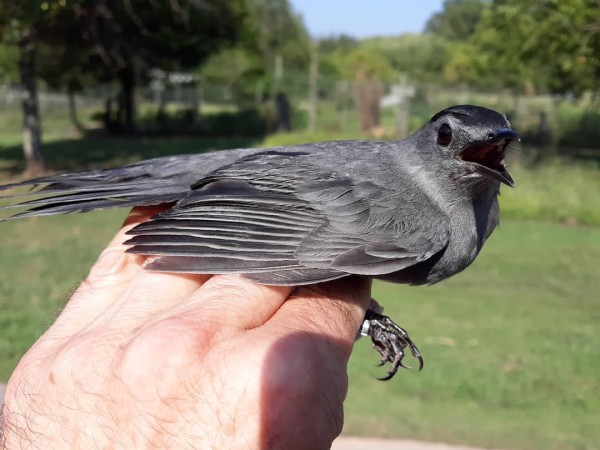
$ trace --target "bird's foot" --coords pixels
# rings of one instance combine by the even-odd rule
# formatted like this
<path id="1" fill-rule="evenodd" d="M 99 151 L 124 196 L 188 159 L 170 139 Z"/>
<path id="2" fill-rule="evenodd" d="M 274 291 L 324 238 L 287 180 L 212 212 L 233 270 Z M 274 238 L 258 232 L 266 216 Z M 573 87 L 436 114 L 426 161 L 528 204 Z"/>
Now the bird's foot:
<path id="1" fill-rule="evenodd" d="M 399 367 L 411 368 L 403 364 L 403 359 L 405 355 L 404 349 L 408 347 L 411 353 L 419 362 L 419 370 L 423 369 L 423 359 L 421 354 L 417 347 L 412 341 L 406 331 L 395 323 L 388 317 L 368 309 L 360 331 L 361 335 L 370 337 L 374 347 L 379 353 L 381 357 L 379 366 L 389 362 L 391 366 L 385 377 L 378 379 L 383 380 L 389 380 L 395 375 Z"/>

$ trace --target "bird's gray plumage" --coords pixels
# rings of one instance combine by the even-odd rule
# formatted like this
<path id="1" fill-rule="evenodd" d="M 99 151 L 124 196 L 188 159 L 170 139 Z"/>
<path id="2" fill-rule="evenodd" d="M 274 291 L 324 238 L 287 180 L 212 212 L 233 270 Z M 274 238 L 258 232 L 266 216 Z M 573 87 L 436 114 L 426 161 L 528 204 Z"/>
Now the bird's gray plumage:
<path id="1" fill-rule="evenodd" d="M 508 177 L 499 161 L 509 138 L 499 137 L 499 130 L 506 134 L 510 126 L 504 116 L 488 109 L 471 106 L 457 106 L 440 112 L 418 132 L 401 142 L 340 141 L 265 149 L 242 149 L 203 154 L 152 159 L 120 168 L 71 173 L 41 178 L 0 188 L 28 185 L 42 186 L 31 201 L 20 203 L 30 209 L 14 217 L 46 215 L 115 207 L 175 203 L 170 208 L 130 231 L 129 252 L 158 256 L 147 268 L 161 271 L 203 273 L 240 273 L 260 283 L 282 285 L 308 284 L 356 274 L 413 284 L 435 283 L 461 270 L 471 263 L 498 222 L 497 197 L 500 179 Z M 452 130 L 452 141 L 446 145 L 440 130 L 442 124 Z"/>

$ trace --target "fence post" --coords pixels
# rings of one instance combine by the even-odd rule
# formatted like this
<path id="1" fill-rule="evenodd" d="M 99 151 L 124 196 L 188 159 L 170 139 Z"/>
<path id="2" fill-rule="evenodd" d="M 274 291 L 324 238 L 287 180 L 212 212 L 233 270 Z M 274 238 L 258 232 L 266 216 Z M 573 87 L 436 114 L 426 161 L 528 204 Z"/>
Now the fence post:
<path id="1" fill-rule="evenodd" d="M 309 115 L 308 128 L 308 133 L 315 133 L 317 124 L 317 114 L 318 92 L 319 61 L 318 51 L 319 45 L 318 40 L 315 40 L 312 46 L 310 66 L 309 77 L 309 107 L 308 111 Z"/>

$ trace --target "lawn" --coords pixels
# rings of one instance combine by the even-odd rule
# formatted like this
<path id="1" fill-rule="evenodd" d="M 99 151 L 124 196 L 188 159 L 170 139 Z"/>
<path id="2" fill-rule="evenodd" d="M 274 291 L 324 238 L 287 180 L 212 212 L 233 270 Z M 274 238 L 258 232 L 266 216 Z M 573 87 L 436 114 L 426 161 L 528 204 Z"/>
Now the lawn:
<path id="1" fill-rule="evenodd" d="M 529 449 L 598 449 L 600 414 L 600 282 L 597 269 L 600 258 L 600 227 L 568 226 L 556 222 L 517 219 L 513 212 L 489 241 L 476 263 L 465 272 L 435 287 L 415 288 L 376 283 L 374 295 L 386 308 L 386 312 L 408 329 L 426 357 L 423 372 L 403 371 L 389 383 L 375 380 L 385 369 L 373 367 L 378 357 L 364 338 L 358 343 L 350 364 L 350 389 L 346 405 L 346 434 L 408 437 L 502 448 Z M 108 211 L 79 215 L 31 219 L 0 224 L 0 380 L 6 380 L 22 354 L 47 327 L 122 220 L 126 211 Z M 47 154 L 52 169 L 105 166 L 151 156 L 254 144 L 248 140 L 148 139 L 95 139 L 51 141 Z M 9 176 L 20 164 L 18 148 L 9 144 L 0 149 L 0 162 L 4 163 L 0 178 Z M 597 200 L 597 172 L 585 172 L 587 182 L 576 188 L 590 192 L 582 218 L 594 213 Z M 518 177 L 531 189 L 541 182 L 524 166 Z M 546 192 L 541 204 L 565 202 Z M 563 179 L 561 184 L 579 186 L 580 176 L 571 183 Z M 529 196 L 521 187 L 510 194 Z M 508 209 L 518 210 L 513 201 Z M 571 212 L 577 217 L 581 207 Z"/>
<path id="2" fill-rule="evenodd" d="M 533 222 L 512 221 L 504 224 L 494 235 L 475 264 L 462 274 L 437 286 L 426 288 L 415 288 L 376 283 L 374 297 L 386 306 L 387 312 L 409 330 L 425 355 L 425 368 L 421 373 L 403 371 L 392 381 L 384 383 L 376 380 L 384 369 L 372 367 L 378 358 L 365 339 L 359 342 L 350 364 L 350 390 L 346 406 L 346 434 L 397 436 L 520 449 L 569 449 L 594 448 L 600 440 L 600 381 L 600 349 L 597 344 L 600 338 L 600 284 L 597 274 L 597 262 L 600 258 L 600 229 Z M 102 247 L 115 232 L 124 216 L 122 210 L 79 215 L 33 219 L 2 224 L 2 250 L 0 254 L 0 330 L 0 379 L 6 379 L 22 354 L 50 323 L 60 307 L 82 278 Z"/>
<path id="3" fill-rule="evenodd" d="M 535 222 L 505 222 L 494 234 L 475 263 L 463 273 L 436 286 L 421 288 L 376 284 L 374 297 L 384 304 L 388 313 L 409 330 L 426 357 L 423 372 L 404 371 L 391 382 L 381 383 L 373 379 L 382 369 L 367 367 L 376 358 L 366 340 L 358 344 L 350 366 L 351 386 L 347 402 L 346 432 L 350 434 L 373 434 L 385 436 L 406 436 L 498 448 L 543 449 L 596 449 L 600 440 L 600 326 L 600 279 L 597 274 L 600 257 L 600 229 Z"/>

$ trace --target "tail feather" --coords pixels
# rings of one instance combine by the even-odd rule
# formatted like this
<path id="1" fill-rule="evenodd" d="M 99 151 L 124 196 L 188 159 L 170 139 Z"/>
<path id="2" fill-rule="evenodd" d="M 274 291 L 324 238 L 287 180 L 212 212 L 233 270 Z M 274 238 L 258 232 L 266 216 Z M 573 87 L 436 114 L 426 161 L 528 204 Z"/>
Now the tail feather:
<path id="1" fill-rule="evenodd" d="M 0 190 L 10 194 L 0 196 L 0 211 L 20 207 L 29 209 L 3 220 L 26 217 L 52 215 L 120 207 L 145 206 L 177 201 L 189 191 L 189 186 L 205 173 L 206 168 L 195 170 L 200 164 L 201 160 L 193 155 L 188 156 L 159 158 L 148 160 L 118 168 L 66 173 L 38 178 L 17 183 L 0 186 Z M 31 185 L 28 192 L 14 193 L 10 191 Z"/>
<path id="2" fill-rule="evenodd" d="M 126 199 L 97 199 L 86 201 L 79 201 L 71 203 L 55 204 L 52 199 L 46 199 L 49 203 L 26 210 L 28 211 L 21 212 L 4 219 L 0 219 L 0 222 L 14 219 L 41 216 L 45 216 L 78 212 L 87 212 L 97 210 L 124 207 L 147 206 L 173 202 L 177 200 L 177 196 L 156 196 L 150 197 L 147 195 L 141 195 L 137 196 L 131 196 Z M 0 207 L 0 210 L 21 206 L 21 204 L 4 207 Z"/>

